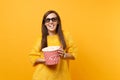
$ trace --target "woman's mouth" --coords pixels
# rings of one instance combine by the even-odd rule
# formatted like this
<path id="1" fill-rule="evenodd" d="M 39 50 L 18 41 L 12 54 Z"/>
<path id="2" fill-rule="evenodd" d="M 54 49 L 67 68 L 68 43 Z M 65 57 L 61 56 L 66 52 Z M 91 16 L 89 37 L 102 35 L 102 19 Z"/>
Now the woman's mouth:
<path id="1" fill-rule="evenodd" d="M 49 25 L 50 28 L 54 28 L 54 25 Z"/>

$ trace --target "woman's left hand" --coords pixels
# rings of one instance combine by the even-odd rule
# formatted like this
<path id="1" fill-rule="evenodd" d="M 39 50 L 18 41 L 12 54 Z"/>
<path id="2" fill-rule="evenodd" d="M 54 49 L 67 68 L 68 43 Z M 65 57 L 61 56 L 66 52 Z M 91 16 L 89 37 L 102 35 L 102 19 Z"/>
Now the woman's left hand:
<path id="1" fill-rule="evenodd" d="M 63 58 L 66 59 L 70 59 L 74 60 L 76 58 L 74 56 L 69 53 L 64 53 L 66 52 L 62 49 L 64 48 L 60 48 L 59 50 L 58 48 L 58 53 L 62 59 Z"/>
<path id="2" fill-rule="evenodd" d="M 65 52 L 64 52 L 63 48 L 59 48 L 61 49 L 58 49 L 58 54 L 61 56 L 59 57 L 64 57 Z"/>

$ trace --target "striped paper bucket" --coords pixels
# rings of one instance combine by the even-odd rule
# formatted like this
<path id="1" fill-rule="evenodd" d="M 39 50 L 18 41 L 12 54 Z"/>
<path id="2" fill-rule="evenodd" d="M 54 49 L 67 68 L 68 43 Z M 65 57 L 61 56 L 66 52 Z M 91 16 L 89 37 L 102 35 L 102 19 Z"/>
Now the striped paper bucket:
<path id="1" fill-rule="evenodd" d="M 58 64 L 58 63 L 60 59 L 59 55 L 57 51 L 60 47 L 58 46 L 49 46 L 42 49 L 42 50 L 44 54 L 45 60 L 45 64 L 48 65 L 54 65 Z"/>

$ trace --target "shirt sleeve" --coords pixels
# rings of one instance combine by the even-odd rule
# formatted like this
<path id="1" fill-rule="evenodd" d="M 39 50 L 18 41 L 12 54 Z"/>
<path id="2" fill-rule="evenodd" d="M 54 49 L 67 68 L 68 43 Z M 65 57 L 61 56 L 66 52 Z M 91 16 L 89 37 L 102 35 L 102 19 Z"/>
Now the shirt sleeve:
<path id="1" fill-rule="evenodd" d="M 66 43 L 67 45 L 66 52 L 72 54 L 76 59 L 77 55 L 77 48 L 78 50 L 77 46 L 69 32 L 67 33 L 66 34 Z"/>
<path id="2" fill-rule="evenodd" d="M 32 64 L 34 64 L 37 59 L 39 58 L 43 58 L 43 53 L 40 51 L 41 39 L 38 39 L 36 42 L 36 43 L 32 49 L 31 50 L 29 54 L 29 57 Z"/>

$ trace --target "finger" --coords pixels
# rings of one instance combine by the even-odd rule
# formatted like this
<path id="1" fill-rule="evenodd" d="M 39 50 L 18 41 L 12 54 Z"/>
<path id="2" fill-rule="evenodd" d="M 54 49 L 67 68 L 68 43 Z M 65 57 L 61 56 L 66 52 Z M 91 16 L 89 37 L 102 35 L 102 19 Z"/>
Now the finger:
<path id="1" fill-rule="evenodd" d="M 59 54 L 59 56 L 63 57 L 63 54 Z"/>
<path id="2" fill-rule="evenodd" d="M 57 52 L 62 54 L 63 53 L 65 52 L 63 51 L 57 51 Z"/>
<path id="3" fill-rule="evenodd" d="M 57 50 L 59 51 L 63 51 L 63 49 L 61 48 L 59 49 Z"/>

